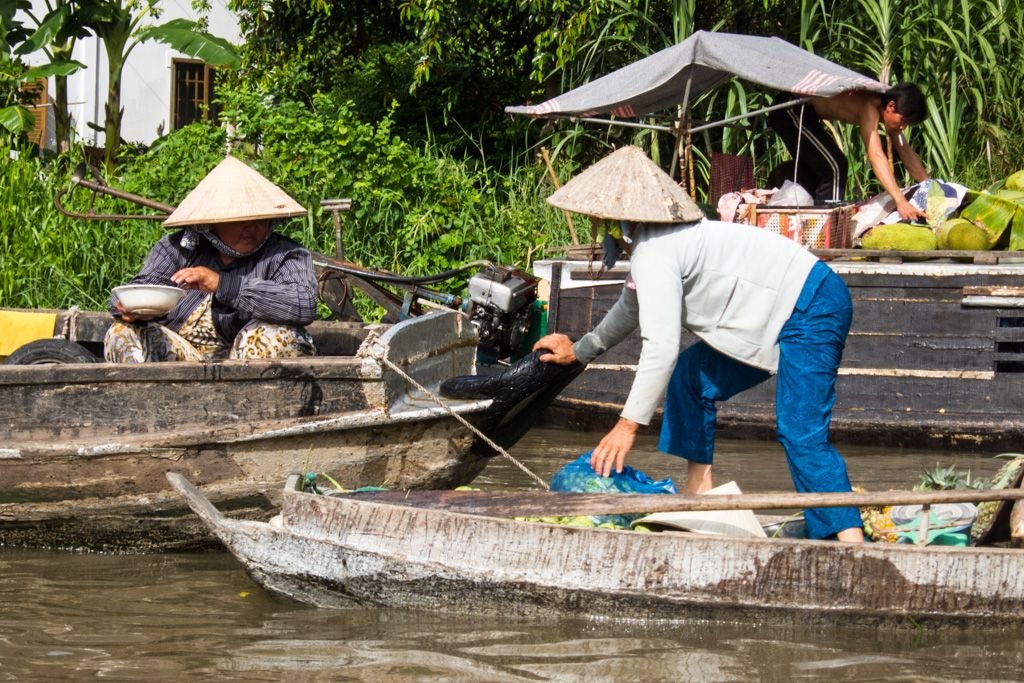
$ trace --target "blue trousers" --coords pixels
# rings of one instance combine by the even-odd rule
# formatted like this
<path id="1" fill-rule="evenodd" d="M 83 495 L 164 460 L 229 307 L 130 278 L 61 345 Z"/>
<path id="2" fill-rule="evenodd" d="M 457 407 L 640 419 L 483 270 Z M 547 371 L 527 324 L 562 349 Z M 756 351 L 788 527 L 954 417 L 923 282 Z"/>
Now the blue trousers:
<path id="1" fill-rule="evenodd" d="M 851 488 L 844 461 L 829 441 L 829 427 L 834 404 L 837 373 L 852 318 L 852 303 L 846 284 L 821 261 L 811 270 L 794 310 L 779 334 L 780 359 L 776 382 L 776 414 L 778 439 L 784 448 L 795 488 L 801 492 L 848 492 Z M 717 412 L 716 404 L 767 380 L 771 374 L 725 356 L 701 341 L 681 352 L 666 393 L 659 450 L 697 463 L 712 464 Z M 808 533 L 811 538 L 826 538 L 841 530 L 862 525 L 857 507 L 805 509 Z"/>

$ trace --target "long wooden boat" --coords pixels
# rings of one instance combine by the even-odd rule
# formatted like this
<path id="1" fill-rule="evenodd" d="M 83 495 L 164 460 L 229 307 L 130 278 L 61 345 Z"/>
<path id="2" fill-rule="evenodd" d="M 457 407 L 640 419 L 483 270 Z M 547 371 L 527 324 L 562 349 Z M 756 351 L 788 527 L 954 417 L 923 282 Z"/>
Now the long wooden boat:
<path id="1" fill-rule="evenodd" d="M 912 446 L 1018 451 L 1024 432 L 1024 257 L 1010 252 L 949 252 L 944 259 L 893 263 L 853 259 L 880 256 L 855 250 L 823 250 L 816 252 L 844 279 L 854 300 L 853 324 L 841 364 L 832 423 L 833 437 L 838 441 L 897 447 Z M 633 377 L 641 342 L 636 334 L 595 361 L 560 396 L 546 413 L 549 423 L 589 429 L 609 426 L 621 409 Z M 617 299 L 625 273 L 621 268 L 596 276 L 585 261 L 557 261 L 550 264 L 549 331 L 562 332 L 575 339 L 592 329 Z M 774 380 L 719 404 L 719 422 L 723 435 L 744 438 L 772 438 L 775 424 Z M 936 256 L 928 251 L 904 256 L 920 259 Z M 682 348 L 696 341 L 694 336 L 684 332 Z M 882 259 L 900 256 L 881 254 Z"/>
<path id="2" fill-rule="evenodd" d="M 743 538 L 676 533 L 646 533 L 523 522 L 488 514 L 509 505 L 488 505 L 494 494 L 483 492 L 421 492 L 356 496 L 315 495 L 298 490 L 295 476 L 285 486 L 281 517 L 272 523 L 228 519 L 180 474 L 167 476 L 201 519 L 213 530 L 259 585 L 276 594 L 321 607 L 371 606 L 532 616 L 567 616 L 612 619 L 670 621 L 692 618 L 919 625 L 923 624 L 1019 629 L 1024 617 L 1024 551 L 1006 548 L 842 543 L 796 539 Z M 587 499 L 645 499 L 638 509 L 670 509 L 682 497 L 719 507 L 727 497 L 650 496 L 532 493 L 553 515 L 597 510 Z M 448 510 L 430 505 L 448 497 Z M 630 510 L 615 502 L 605 509 Z"/>
<path id="3" fill-rule="evenodd" d="M 440 311 L 389 326 L 368 326 L 352 323 L 315 323 L 312 328 L 322 355 L 296 359 L 121 365 L 98 362 L 58 364 L 0 365 L 0 545 L 96 549 L 110 551 L 155 551 L 193 548 L 213 543 L 213 538 L 167 487 L 165 471 L 184 472 L 233 516 L 268 519 L 278 507 L 280 480 L 297 470 L 323 472 L 345 486 L 383 485 L 410 488 L 450 487 L 471 481 L 487 463 L 472 432 L 452 414 L 479 419 L 490 400 L 437 400 L 414 385 L 413 380 L 434 395 L 443 379 L 474 372 L 476 333 L 466 317 L 454 311 Z M 86 346 L 109 325 L 110 317 L 100 313 L 75 315 L 80 338 Z M 58 328 L 69 315 L 58 315 Z"/>

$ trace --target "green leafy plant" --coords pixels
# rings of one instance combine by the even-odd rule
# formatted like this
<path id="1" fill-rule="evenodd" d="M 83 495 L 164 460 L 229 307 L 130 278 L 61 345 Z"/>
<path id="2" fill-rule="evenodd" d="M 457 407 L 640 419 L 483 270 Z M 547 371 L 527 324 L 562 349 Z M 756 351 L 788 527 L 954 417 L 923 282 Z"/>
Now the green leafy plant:
<path id="1" fill-rule="evenodd" d="M 963 471 L 952 465 L 945 467 L 938 463 L 933 470 L 922 473 L 914 490 L 945 490 L 986 488 L 989 484 L 989 480 L 973 478 L 970 471 Z"/>

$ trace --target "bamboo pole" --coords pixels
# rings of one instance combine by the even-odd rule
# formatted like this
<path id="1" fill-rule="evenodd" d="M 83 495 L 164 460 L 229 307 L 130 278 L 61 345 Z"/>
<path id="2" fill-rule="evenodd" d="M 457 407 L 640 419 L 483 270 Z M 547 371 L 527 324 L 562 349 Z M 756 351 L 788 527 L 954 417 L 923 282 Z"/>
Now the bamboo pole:
<path id="1" fill-rule="evenodd" d="M 505 491 L 396 491 L 341 494 L 367 502 L 404 505 L 471 514 L 504 517 L 538 515 L 565 516 L 609 514 L 697 511 L 752 510 L 878 506 L 898 504 L 930 504 L 987 501 L 1024 500 L 1024 489 L 1009 489 L 929 491 L 913 491 L 901 490 L 874 492 L 826 493 L 796 493 L 782 492 L 733 495 L 633 494 L 572 493 Z"/>
<path id="2" fill-rule="evenodd" d="M 546 147 L 541 147 L 541 155 L 556 191 L 560 188 L 560 183 L 551 163 L 548 152 Z M 574 223 L 568 210 L 563 210 L 565 215 L 570 232 L 573 245 L 579 245 L 578 237 L 574 227 Z"/>

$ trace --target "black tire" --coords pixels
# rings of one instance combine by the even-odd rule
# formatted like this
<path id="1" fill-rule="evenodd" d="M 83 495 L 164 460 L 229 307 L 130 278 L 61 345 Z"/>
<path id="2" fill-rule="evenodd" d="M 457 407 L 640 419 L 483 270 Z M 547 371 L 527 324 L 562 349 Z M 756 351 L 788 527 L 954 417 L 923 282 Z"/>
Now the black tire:
<path id="1" fill-rule="evenodd" d="M 39 365 L 73 363 L 93 363 L 99 360 L 93 353 L 80 344 L 62 339 L 42 339 L 30 342 L 19 347 L 12 354 L 2 361 L 2 364 L 14 365 Z"/>

